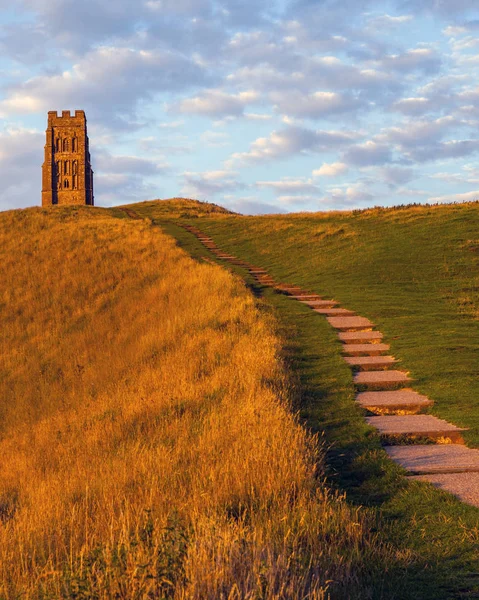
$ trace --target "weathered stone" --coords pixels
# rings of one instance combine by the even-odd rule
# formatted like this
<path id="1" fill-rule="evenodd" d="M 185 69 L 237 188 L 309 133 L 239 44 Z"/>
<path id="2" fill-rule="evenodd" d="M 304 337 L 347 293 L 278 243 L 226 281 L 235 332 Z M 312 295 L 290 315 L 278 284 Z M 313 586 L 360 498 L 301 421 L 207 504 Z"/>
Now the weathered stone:
<path id="1" fill-rule="evenodd" d="M 419 412 L 424 408 L 428 407 L 434 404 L 430 399 L 412 390 L 403 390 L 385 391 L 368 391 L 357 394 L 356 401 L 364 408 L 374 413 L 383 414 L 405 413 L 412 414 Z"/>
<path id="2" fill-rule="evenodd" d="M 446 473 L 479 472 L 479 450 L 474 450 L 459 444 L 439 444 L 435 445 L 422 445 L 388 446 L 384 448 L 390 458 L 410 473 L 415 474 Z"/>
<path id="3" fill-rule="evenodd" d="M 374 327 L 373 323 L 368 319 L 364 317 L 354 316 L 349 317 L 329 317 L 328 321 L 334 328 L 345 331 L 364 330 L 370 329 Z"/>
<path id="4" fill-rule="evenodd" d="M 439 489 L 450 493 L 457 497 L 460 501 L 474 506 L 479 507 L 479 473 L 460 473 L 438 474 L 433 474 L 412 476 L 407 479 L 414 481 L 421 481 L 430 483 Z"/>
<path id="5" fill-rule="evenodd" d="M 391 370 L 387 371 L 373 371 L 359 372 L 354 375 L 353 380 L 356 385 L 376 389 L 382 389 L 390 387 L 395 387 L 404 383 L 411 381 L 407 373 L 396 370 Z"/>
<path id="6" fill-rule="evenodd" d="M 300 302 L 309 306 L 312 308 L 331 308 L 339 304 L 335 301 L 329 300 L 324 300 L 318 297 L 315 298 L 317 299 L 305 300 L 300 300 Z"/>
<path id="7" fill-rule="evenodd" d="M 347 331 L 338 333 L 339 339 L 346 344 L 355 344 L 368 342 L 372 344 L 379 342 L 383 337 L 383 333 L 376 331 L 361 331 L 351 332 Z"/>
<path id="8" fill-rule="evenodd" d="M 387 344 L 344 344 L 342 352 L 351 356 L 361 356 L 365 355 L 372 356 L 378 356 L 382 353 L 388 351 L 391 347 Z"/>
<path id="9" fill-rule="evenodd" d="M 391 416 L 378 416 L 366 417 L 366 421 L 372 426 L 375 427 L 382 436 L 405 436 L 413 438 L 426 438 L 463 443 L 461 433 L 464 429 L 431 415 L 409 415 L 399 416 L 393 415 Z"/>
<path id="10" fill-rule="evenodd" d="M 397 362 L 395 358 L 391 356 L 365 356 L 361 357 L 344 357 L 345 362 L 347 362 L 351 366 L 363 370 L 363 371 L 379 369 L 388 367 Z"/>
<path id="11" fill-rule="evenodd" d="M 42 170 L 42 206 L 65 205 L 94 205 L 93 186 L 93 172 L 91 166 L 86 116 L 84 110 L 76 110 L 73 117 L 69 111 L 63 111 L 60 117 L 55 110 L 48 113 L 48 124 L 46 132 L 46 140 Z"/>

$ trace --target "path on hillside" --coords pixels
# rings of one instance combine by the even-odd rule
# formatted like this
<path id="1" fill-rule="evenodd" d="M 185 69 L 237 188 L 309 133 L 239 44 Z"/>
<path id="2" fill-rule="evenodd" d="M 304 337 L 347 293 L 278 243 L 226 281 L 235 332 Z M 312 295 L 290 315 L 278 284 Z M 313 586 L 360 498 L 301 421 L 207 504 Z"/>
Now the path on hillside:
<path id="1" fill-rule="evenodd" d="M 324 298 L 294 285 L 277 282 L 263 269 L 222 251 L 211 238 L 194 226 L 178 224 L 193 235 L 212 253 L 219 259 L 247 270 L 259 284 L 271 287 L 279 293 L 287 294 L 291 298 L 306 305 L 319 315 L 326 317 L 331 326 L 336 329 L 343 346 L 342 350 L 344 359 L 352 369 L 356 393 L 356 402 L 370 414 L 364 419 L 377 430 L 383 441 L 384 447 L 389 457 L 408 472 L 410 479 L 430 482 L 440 489 L 450 492 L 466 503 L 479 507 L 479 451 L 465 447 L 462 435 L 464 429 L 424 412 L 435 402 L 411 388 L 412 380 L 406 371 L 398 368 L 398 361 L 392 356 L 388 355 L 389 345 L 384 343 L 383 336 L 368 319 L 340 306 L 336 301 Z"/>

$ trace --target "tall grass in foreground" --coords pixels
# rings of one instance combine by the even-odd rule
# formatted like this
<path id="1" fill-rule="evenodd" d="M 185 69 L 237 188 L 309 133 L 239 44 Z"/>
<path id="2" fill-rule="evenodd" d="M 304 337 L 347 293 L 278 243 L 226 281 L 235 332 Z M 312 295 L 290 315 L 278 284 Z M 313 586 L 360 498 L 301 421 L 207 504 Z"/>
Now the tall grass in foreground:
<path id="1" fill-rule="evenodd" d="M 339 583 L 354 597 L 362 564 L 380 564 L 384 570 L 396 556 L 376 543 L 364 518 L 322 487 L 315 444 L 290 413 L 287 379 L 278 356 L 280 347 L 269 319 L 260 313 L 241 282 L 219 268 L 195 263 L 169 239 L 147 223 L 116 220 L 99 209 L 30 210 L 0 214 L 0 598 L 152 598 L 241 599 L 322 598 Z"/>

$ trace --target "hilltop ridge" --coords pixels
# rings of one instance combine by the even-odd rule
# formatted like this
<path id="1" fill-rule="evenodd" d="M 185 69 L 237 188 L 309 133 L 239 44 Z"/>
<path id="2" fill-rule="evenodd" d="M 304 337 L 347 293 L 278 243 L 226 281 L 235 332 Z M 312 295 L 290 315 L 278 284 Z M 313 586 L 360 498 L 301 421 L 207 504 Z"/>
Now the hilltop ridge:
<path id="1" fill-rule="evenodd" d="M 217 217 L 223 215 L 233 215 L 237 214 L 232 211 L 213 203 L 205 202 L 193 199 L 178 197 L 167 199 L 157 199 L 124 205 L 120 208 L 133 209 L 141 216 L 156 218 L 166 217 L 171 218 L 192 218 L 208 216 L 212 216 Z"/>

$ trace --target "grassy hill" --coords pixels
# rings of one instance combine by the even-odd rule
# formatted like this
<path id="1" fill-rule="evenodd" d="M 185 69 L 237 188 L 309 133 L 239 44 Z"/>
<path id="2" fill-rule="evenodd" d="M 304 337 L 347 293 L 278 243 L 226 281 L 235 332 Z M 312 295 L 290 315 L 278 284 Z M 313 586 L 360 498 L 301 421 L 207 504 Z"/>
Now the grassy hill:
<path id="1" fill-rule="evenodd" d="M 409 556 L 377 539 L 374 516 L 352 507 L 323 485 L 322 453 L 291 412 L 295 391 L 282 359 L 283 350 L 276 323 L 266 305 L 258 304 L 240 279 L 211 264 L 195 262 L 149 221 L 127 219 L 123 211 L 88 208 L 52 208 L 0 213 L 0 598 L 120 598 L 263 599 L 324 598 L 328 587 L 336 597 L 365 598 L 399 580 L 411 561 Z"/>
<path id="2" fill-rule="evenodd" d="M 277 280 L 296 284 L 339 301 L 341 305 L 371 319 L 384 332 L 392 352 L 415 379 L 414 388 L 436 401 L 430 412 L 469 429 L 464 435 L 469 446 L 479 448 L 479 382 L 478 373 L 479 339 L 479 203 L 453 205 L 401 207 L 360 211 L 283 215 L 202 217 L 200 221 L 156 216 L 143 206 L 137 213 L 156 222 L 194 256 L 200 258 L 209 255 L 177 222 L 192 223 L 211 236 L 222 249 L 268 270 Z M 464 533 L 478 531 L 479 512 L 426 484 L 409 484 L 399 469 L 386 458 L 376 433 L 364 424 L 363 413 L 355 406 L 351 372 L 341 359 L 340 344 L 326 322 L 306 308 L 255 284 L 243 270 L 234 268 L 273 309 L 282 328 L 287 360 L 300 379 L 301 397 L 298 404 L 303 418 L 312 431 L 325 432 L 328 482 L 346 492 L 350 502 L 369 506 L 380 521 L 381 538 L 415 559 L 394 597 L 450 598 L 479 592 L 477 569 L 477 536 Z M 424 566 L 421 572 L 414 569 L 414 563 Z M 383 597 L 376 588 L 371 597 Z"/>
<path id="3" fill-rule="evenodd" d="M 220 220 L 203 218 L 200 227 L 212 236 L 225 250 L 266 268 L 277 279 L 299 284 L 313 291 L 338 300 L 342 305 L 370 318 L 386 335 L 394 355 L 398 357 L 416 380 L 418 389 L 431 395 L 436 402 L 433 412 L 471 430 L 465 435 L 472 445 L 479 447 L 479 379 L 476 374 L 479 348 L 479 203 L 470 204 L 424 207 L 418 206 L 393 209 L 254 217 L 231 216 Z"/>
<path id="4" fill-rule="evenodd" d="M 133 209 L 140 214 L 148 214 L 150 218 L 192 218 L 208 216 L 218 217 L 222 215 L 235 214 L 230 211 L 220 206 L 213 203 L 201 202 L 193 199 L 177 198 L 160 200 L 152 200 L 123 206 L 124 210 Z M 122 216 L 116 211 L 116 216 Z"/>

